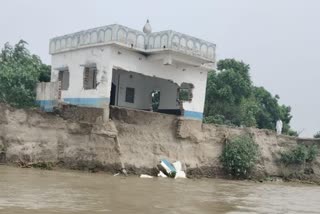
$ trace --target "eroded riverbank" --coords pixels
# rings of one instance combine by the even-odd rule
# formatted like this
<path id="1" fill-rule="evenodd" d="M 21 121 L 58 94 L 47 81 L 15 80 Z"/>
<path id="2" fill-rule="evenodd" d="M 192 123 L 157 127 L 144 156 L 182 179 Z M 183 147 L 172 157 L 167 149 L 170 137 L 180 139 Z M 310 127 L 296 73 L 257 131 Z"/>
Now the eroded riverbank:
<path id="1" fill-rule="evenodd" d="M 319 199 L 320 195 L 320 187 L 293 183 L 260 183 L 214 179 L 182 179 L 178 180 L 168 179 L 142 179 L 134 176 L 124 177 L 115 177 L 104 173 L 96 174 L 66 170 L 50 171 L 34 169 L 23 169 L 5 166 L 0 166 L 0 213 L 14 214 L 23 213 L 58 213 L 62 214 L 71 213 L 318 213 L 320 209 Z"/>
<path id="2" fill-rule="evenodd" d="M 299 145 L 313 146 L 320 147 L 320 140 L 295 138 L 282 135 L 276 135 L 273 131 L 250 128 L 237 128 L 215 125 L 202 124 L 201 121 L 187 120 L 179 117 L 151 112 L 111 107 L 110 110 L 111 119 L 104 120 L 104 109 L 100 109 L 71 106 L 67 106 L 65 111 L 55 114 L 49 114 L 32 109 L 25 110 L 12 108 L 5 105 L 0 105 L 0 163 L 15 164 L 22 166 L 53 164 L 63 168 L 93 171 L 103 171 L 111 173 L 118 173 L 124 169 L 131 175 L 149 174 L 154 176 L 158 173 L 155 169 L 161 159 L 166 159 L 172 162 L 178 160 L 183 164 L 183 169 L 189 177 L 204 178 L 219 178 L 228 176 L 223 169 L 220 157 L 227 141 L 236 137 L 247 135 L 258 145 L 259 155 L 250 176 L 253 179 L 261 180 L 271 177 L 279 177 L 314 182 L 320 182 L 320 155 L 315 156 L 313 161 L 305 164 L 293 165 L 285 165 L 280 162 L 281 152 L 289 151 Z"/>

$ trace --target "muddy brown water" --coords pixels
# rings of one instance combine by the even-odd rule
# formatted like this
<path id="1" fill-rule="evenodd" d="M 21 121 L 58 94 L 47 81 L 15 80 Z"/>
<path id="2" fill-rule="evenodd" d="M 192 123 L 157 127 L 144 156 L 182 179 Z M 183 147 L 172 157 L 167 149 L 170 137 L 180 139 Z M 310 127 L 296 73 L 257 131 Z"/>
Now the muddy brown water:
<path id="1" fill-rule="evenodd" d="M 23 169 L 12 167 L 0 166 L 0 213 L 13 214 L 64 213 L 167 213 L 243 213 L 320 213 L 320 186 L 288 183 L 259 183 L 240 181 L 234 181 L 214 179 L 200 179 L 196 180 L 186 179 L 175 180 L 162 178 L 146 179 L 135 177 L 124 177 L 105 174 L 94 174 L 75 171 L 49 171 L 33 169 Z"/>

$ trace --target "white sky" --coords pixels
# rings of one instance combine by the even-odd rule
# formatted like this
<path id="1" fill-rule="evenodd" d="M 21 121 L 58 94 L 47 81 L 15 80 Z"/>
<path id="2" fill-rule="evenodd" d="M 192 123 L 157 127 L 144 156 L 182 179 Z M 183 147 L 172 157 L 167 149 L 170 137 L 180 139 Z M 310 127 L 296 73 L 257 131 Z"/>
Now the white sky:
<path id="1" fill-rule="evenodd" d="M 217 44 L 217 55 L 219 59 L 228 58 L 235 58 L 251 65 L 251 74 L 255 85 L 263 86 L 274 94 L 279 94 L 281 103 L 291 106 L 293 116 L 292 125 L 295 130 L 302 131 L 301 136 L 311 136 L 320 129 L 320 83 L 319 61 L 320 53 L 320 1 L 316 0 L 201 0 L 194 1 L 188 0 L 163 0 L 159 1 L 145 0 L 119 0 L 115 1 L 97 0 L 0 0 L 0 43 L 1 47 L 8 41 L 13 44 L 22 39 L 28 42 L 30 50 L 41 57 L 44 62 L 50 64 L 50 57 L 48 53 L 49 39 L 55 36 L 62 35 L 85 29 L 116 23 L 140 30 L 148 17 L 155 32 L 170 29 L 189 34 L 212 42 Z"/>

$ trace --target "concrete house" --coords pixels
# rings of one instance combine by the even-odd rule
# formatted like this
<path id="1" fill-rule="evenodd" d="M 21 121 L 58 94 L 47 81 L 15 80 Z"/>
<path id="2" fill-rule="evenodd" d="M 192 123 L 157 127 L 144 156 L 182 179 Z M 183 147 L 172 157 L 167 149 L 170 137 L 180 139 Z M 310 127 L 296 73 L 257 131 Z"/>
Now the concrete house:
<path id="1" fill-rule="evenodd" d="M 116 24 L 82 31 L 50 39 L 50 53 L 52 57 L 51 83 L 39 83 L 37 89 L 37 100 L 45 111 L 50 111 L 61 102 L 77 105 L 103 108 L 107 108 L 111 105 L 122 107 L 179 115 L 189 118 L 202 120 L 204 107 L 207 75 L 208 71 L 213 69 L 215 65 L 215 44 L 184 34 L 170 30 L 153 33 L 148 20 L 142 31 L 135 30 Z"/>

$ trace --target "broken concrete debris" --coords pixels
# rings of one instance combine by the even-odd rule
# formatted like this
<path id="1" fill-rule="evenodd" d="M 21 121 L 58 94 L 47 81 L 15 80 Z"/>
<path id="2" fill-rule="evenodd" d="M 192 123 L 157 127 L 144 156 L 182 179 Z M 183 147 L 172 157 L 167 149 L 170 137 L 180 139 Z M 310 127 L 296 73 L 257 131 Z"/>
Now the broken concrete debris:
<path id="1" fill-rule="evenodd" d="M 140 178 L 152 178 L 154 177 L 149 175 L 143 174 L 142 175 L 141 173 Z"/>
<path id="2" fill-rule="evenodd" d="M 166 159 L 162 159 L 160 162 L 160 167 L 159 165 L 160 171 L 161 171 L 169 177 L 174 178 L 176 174 L 176 170 L 174 166 L 167 160 Z"/>
<path id="3" fill-rule="evenodd" d="M 171 163 L 167 160 L 166 159 L 162 159 L 160 162 L 160 164 L 158 166 L 159 172 L 157 176 L 160 177 L 164 177 L 164 178 L 168 177 L 176 179 L 177 178 L 186 178 L 186 175 L 184 171 L 182 171 L 182 165 L 180 161 L 177 161 L 173 163 Z M 143 174 L 142 175 L 141 173 L 140 178 L 152 178 L 154 177 L 149 175 Z"/>
<path id="4" fill-rule="evenodd" d="M 173 163 L 172 164 L 176 170 L 176 173 L 174 178 L 176 179 L 177 178 L 186 178 L 186 174 L 182 169 L 182 165 L 180 161 L 177 161 Z"/>
<path id="5" fill-rule="evenodd" d="M 161 171 L 160 170 L 157 176 L 160 177 L 167 178 L 167 176 Z"/>

